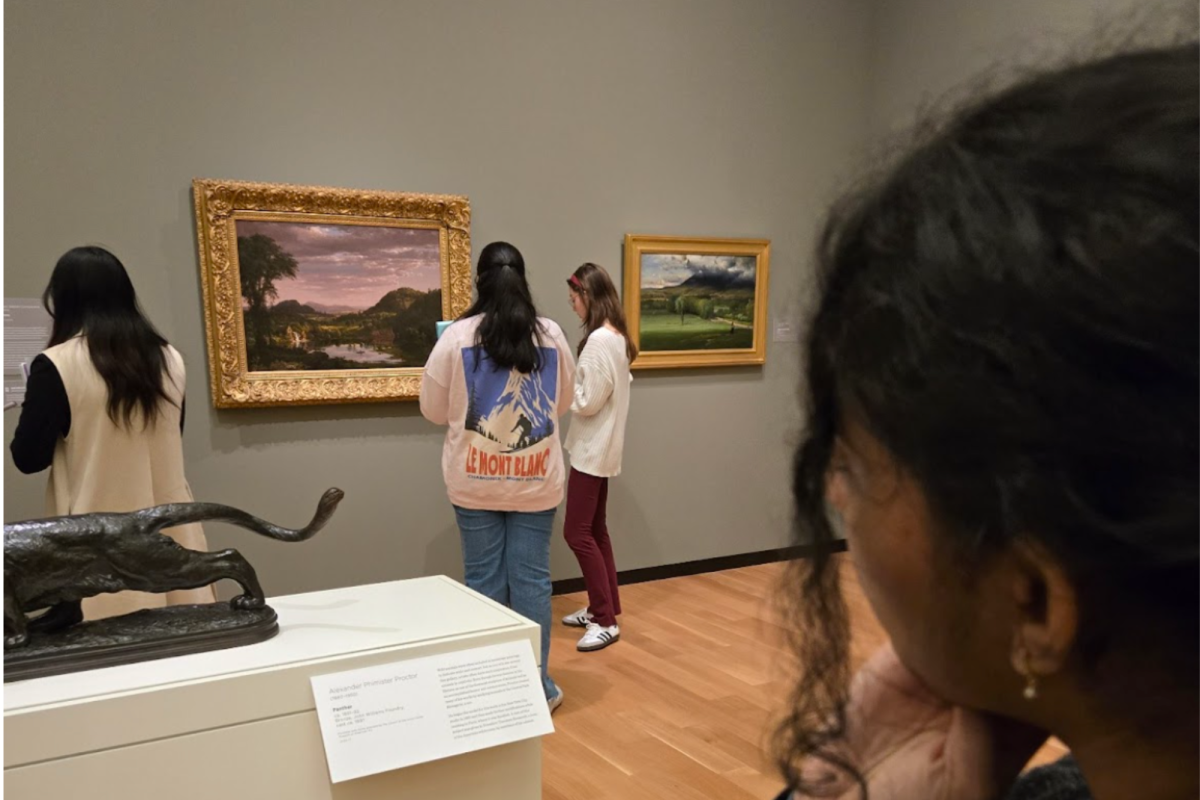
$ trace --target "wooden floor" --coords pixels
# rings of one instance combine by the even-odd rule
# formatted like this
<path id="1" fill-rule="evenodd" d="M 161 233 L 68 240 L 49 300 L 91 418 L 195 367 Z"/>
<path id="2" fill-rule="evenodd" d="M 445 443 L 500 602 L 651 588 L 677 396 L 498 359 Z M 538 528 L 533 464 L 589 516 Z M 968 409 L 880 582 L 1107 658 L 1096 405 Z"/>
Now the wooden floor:
<path id="1" fill-rule="evenodd" d="M 565 693 L 565 704 L 553 715 L 557 733 L 544 738 L 543 800 L 612 800 L 671 799 L 771 800 L 782 787 L 767 753 L 772 720 L 785 704 L 791 681 L 773 600 L 783 574 L 783 565 L 772 564 L 622 587 L 621 641 L 600 652 L 580 653 L 574 649 L 582 630 L 558 625 L 558 618 L 587 604 L 583 593 L 555 597 L 551 673 Z M 842 570 L 854 626 L 853 657 L 857 664 L 886 639 L 845 561 Z M 1059 756 L 1063 748 L 1051 742 L 1034 761 L 1039 763 Z"/>

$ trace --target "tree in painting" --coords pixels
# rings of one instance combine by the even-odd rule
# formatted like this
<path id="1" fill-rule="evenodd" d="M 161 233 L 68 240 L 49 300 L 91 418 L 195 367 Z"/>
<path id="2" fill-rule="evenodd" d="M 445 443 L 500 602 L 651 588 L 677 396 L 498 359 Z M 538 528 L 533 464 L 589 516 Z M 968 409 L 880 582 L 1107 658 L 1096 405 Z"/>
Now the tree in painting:
<path id="1" fill-rule="evenodd" d="M 268 302 L 278 297 L 275 280 L 296 277 L 298 265 L 294 257 L 283 249 L 269 235 L 255 234 L 250 236 L 237 236 L 241 292 L 247 304 L 246 317 L 253 328 L 253 337 L 257 346 L 266 347 L 269 334 Z"/>
<path id="2" fill-rule="evenodd" d="M 689 350 L 743 349 L 753 347 L 756 300 L 756 260 L 754 256 L 648 253 L 641 256 L 640 326 L 639 331 L 642 352 Z"/>
<path id="3" fill-rule="evenodd" d="M 237 237 L 248 368 L 252 371 L 328 370 L 388 368 L 423 365 L 436 341 L 436 323 L 442 316 L 440 240 L 436 229 L 252 220 L 238 221 Z"/>

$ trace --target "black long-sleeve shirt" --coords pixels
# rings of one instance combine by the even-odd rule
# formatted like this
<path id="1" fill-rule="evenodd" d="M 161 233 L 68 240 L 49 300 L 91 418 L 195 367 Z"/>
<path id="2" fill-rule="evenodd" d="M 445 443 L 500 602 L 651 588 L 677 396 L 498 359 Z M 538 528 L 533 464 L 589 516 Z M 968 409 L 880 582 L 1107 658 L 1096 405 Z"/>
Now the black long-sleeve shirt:
<path id="1" fill-rule="evenodd" d="M 68 436 L 71 424 L 70 404 L 62 379 L 52 361 L 43 354 L 39 354 L 31 363 L 25 398 L 15 434 L 10 447 L 15 466 L 23 473 L 30 474 L 47 469 L 51 465 L 58 440 Z M 186 403 L 181 405 L 180 427 L 182 432 Z"/>

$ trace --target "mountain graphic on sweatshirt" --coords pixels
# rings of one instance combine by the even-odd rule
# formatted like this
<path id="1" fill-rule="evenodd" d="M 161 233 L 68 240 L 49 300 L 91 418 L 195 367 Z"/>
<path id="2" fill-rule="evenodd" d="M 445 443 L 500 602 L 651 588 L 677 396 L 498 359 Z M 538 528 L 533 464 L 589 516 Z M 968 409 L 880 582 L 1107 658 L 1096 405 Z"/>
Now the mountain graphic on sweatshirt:
<path id="1" fill-rule="evenodd" d="M 539 347 L 542 357 L 540 367 L 527 375 L 514 370 L 496 370 L 486 355 L 482 354 L 476 367 L 474 348 L 463 348 L 464 371 L 468 392 L 468 408 L 465 427 L 501 445 L 504 453 L 525 450 L 555 433 L 556 410 L 557 354 L 553 349 Z"/>

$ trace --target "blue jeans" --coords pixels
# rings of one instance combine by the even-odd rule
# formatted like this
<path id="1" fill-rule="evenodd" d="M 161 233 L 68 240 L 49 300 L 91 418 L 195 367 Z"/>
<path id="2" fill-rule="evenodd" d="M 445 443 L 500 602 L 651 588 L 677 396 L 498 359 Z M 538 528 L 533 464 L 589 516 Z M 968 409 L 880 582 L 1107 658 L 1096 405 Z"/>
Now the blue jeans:
<path id="1" fill-rule="evenodd" d="M 559 689 L 548 674 L 551 614 L 551 589 L 549 550 L 556 509 L 538 512 L 508 512 L 468 509 L 454 506 L 462 544 L 465 578 L 467 586 L 538 624 L 541 629 L 541 676 L 546 699 L 557 696 Z"/>

